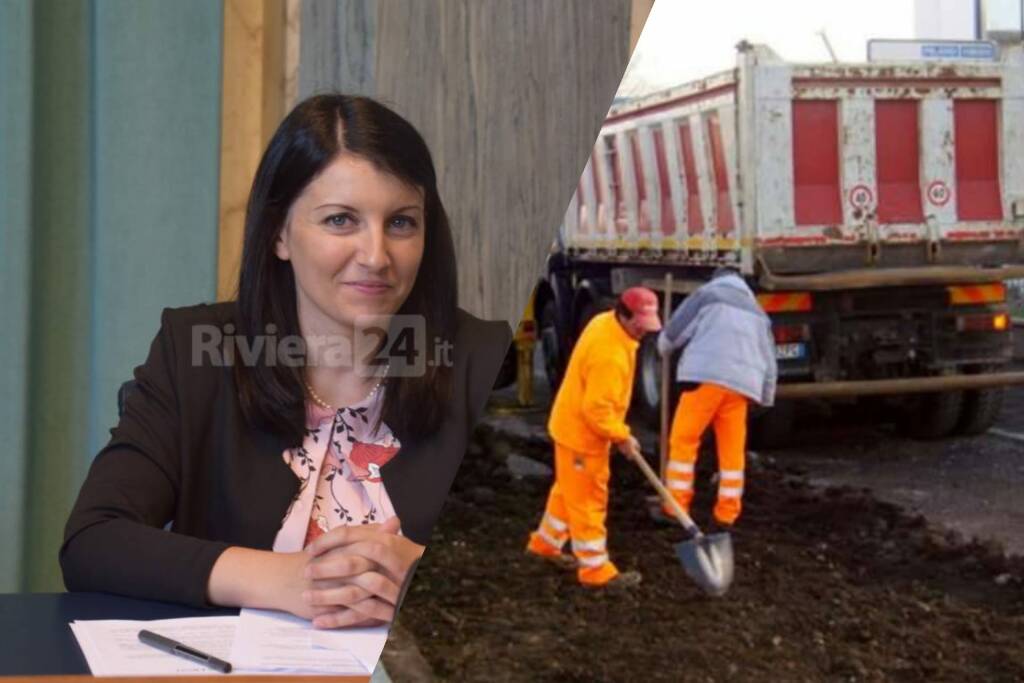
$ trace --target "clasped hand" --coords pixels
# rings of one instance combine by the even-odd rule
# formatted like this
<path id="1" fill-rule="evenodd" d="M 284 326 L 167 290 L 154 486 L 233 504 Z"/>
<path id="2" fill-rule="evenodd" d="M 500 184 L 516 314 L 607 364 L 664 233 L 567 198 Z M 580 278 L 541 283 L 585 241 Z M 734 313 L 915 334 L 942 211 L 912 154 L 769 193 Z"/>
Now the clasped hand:
<path id="1" fill-rule="evenodd" d="M 426 548 L 399 534 L 399 519 L 392 518 L 382 524 L 337 527 L 320 536 L 303 551 L 301 607 L 295 612 L 312 620 L 316 628 L 335 628 L 386 624 L 392 622 L 402 589 L 410 570 Z"/>

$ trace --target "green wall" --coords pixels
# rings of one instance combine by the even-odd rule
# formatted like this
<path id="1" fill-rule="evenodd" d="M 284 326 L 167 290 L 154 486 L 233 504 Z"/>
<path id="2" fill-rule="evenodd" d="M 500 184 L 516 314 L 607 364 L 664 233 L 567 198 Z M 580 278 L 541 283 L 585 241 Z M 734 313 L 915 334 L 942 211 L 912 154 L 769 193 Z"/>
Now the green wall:
<path id="1" fill-rule="evenodd" d="M 62 589 L 56 557 L 65 519 L 93 455 L 106 441 L 116 418 L 116 390 L 148 352 L 162 308 L 213 300 L 216 290 L 222 3 L 208 0 L 0 0 L 0 259 L 0 315 L 6 324 L 0 351 L 9 362 L 0 365 L 4 401 L 0 405 L 0 430 L 11 455 L 0 459 L 0 544 L 16 552 L 0 554 L 0 591 L 49 591 Z"/>

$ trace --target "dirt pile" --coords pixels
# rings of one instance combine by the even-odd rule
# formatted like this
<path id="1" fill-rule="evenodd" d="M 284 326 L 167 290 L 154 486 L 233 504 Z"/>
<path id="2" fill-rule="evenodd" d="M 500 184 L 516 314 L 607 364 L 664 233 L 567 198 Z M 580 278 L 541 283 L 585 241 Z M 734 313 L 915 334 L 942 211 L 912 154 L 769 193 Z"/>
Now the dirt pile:
<path id="1" fill-rule="evenodd" d="M 608 546 L 620 569 L 639 569 L 645 577 L 642 586 L 626 594 L 595 593 L 578 587 L 573 576 L 523 554 L 523 545 L 541 513 L 549 480 L 512 477 L 504 463 L 509 451 L 550 462 L 546 447 L 522 439 L 513 444 L 492 429 L 481 429 L 456 481 L 440 522 L 402 611 L 402 620 L 439 676 L 454 681 L 584 681 L 681 680 L 850 681 L 935 680 L 1024 681 L 1024 560 L 1004 557 L 998 547 L 966 543 L 931 530 L 921 518 L 912 518 L 856 489 L 813 490 L 797 471 L 763 462 L 750 470 L 743 518 L 736 534 L 737 580 L 725 599 L 706 598 L 689 582 L 673 556 L 672 545 L 682 537 L 680 529 L 654 526 L 644 510 L 645 482 L 622 458 L 614 462 Z M 711 506 L 707 469 L 700 472 L 695 513 L 702 522 Z M 713 454 L 702 457 L 702 468 L 713 466 Z"/>

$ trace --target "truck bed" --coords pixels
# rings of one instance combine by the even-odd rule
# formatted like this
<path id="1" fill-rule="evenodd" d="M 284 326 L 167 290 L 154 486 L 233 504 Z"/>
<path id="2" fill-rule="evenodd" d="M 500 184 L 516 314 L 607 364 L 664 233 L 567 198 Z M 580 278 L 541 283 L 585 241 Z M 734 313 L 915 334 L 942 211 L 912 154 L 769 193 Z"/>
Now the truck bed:
<path id="1" fill-rule="evenodd" d="M 583 260 L 696 265 L 736 262 L 746 274 L 818 274 L 852 270 L 1024 265 L 1024 108 L 1024 59 L 1019 49 L 1007 49 L 998 63 L 947 63 L 793 64 L 782 61 L 765 46 L 747 46 L 739 52 L 737 68 L 614 108 L 605 121 L 559 232 L 564 251 Z"/>

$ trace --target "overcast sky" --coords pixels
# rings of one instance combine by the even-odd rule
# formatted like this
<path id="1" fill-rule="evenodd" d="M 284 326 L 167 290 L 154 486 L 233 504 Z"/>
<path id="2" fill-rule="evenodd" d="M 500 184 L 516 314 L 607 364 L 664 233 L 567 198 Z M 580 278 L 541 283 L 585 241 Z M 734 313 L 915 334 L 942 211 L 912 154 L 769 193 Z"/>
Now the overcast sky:
<path id="1" fill-rule="evenodd" d="M 679 84 L 734 67 L 736 62 L 734 46 L 741 40 L 766 44 L 788 61 L 830 62 L 829 54 L 818 32 L 824 30 L 840 61 L 865 61 L 867 41 L 871 38 L 914 38 L 914 0 L 708 0 L 656 0 L 620 89 L 620 94 L 635 94 Z"/>

